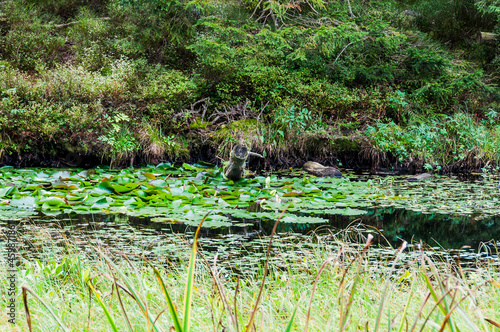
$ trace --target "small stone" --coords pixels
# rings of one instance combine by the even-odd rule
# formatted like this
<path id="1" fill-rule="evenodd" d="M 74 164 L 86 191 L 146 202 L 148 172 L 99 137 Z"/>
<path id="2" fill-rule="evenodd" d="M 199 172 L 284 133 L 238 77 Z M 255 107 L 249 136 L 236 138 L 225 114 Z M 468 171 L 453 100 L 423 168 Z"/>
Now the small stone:
<path id="1" fill-rule="evenodd" d="M 405 180 L 412 182 L 421 181 L 429 179 L 433 177 L 431 174 L 427 173 L 422 173 L 408 178 Z"/>

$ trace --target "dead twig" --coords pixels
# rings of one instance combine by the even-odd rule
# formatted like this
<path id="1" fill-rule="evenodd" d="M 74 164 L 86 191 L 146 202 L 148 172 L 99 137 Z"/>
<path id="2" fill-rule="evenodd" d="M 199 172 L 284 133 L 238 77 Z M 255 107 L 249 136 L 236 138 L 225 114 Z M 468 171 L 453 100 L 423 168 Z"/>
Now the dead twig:
<path id="1" fill-rule="evenodd" d="M 60 24 L 54 25 L 54 28 L 59 29 L 68 27 L 80 23 L 80 21 L 76 21 L 67 23 L 63 24 Z M 102 20 L 111 20 L 111 18 L 109 17 L 105 17 L 101 18 L 98 19 Z"/>

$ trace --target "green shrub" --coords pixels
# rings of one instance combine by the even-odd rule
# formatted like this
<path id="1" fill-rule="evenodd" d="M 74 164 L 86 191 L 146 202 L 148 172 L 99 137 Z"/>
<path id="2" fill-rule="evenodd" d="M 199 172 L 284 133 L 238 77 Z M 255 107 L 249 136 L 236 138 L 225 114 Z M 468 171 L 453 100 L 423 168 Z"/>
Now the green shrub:
<path id="1" fill-rule="evenodd" d="M 414 123 L 405 128 L 400 127 L 393 122 L 387 123 L 378 122 L 373 126 L 368 126 L 365 135 L 369 140 L 371 145 L 379 151 L 393 154 L 402 163 L 412 158 L 431 165 L 450 165 L 464 161 L 471 165 L 480 165 L 489 161 L 500 162 L 500 125 L 487 126 L 474 121 L 471 115 L 462 112 L 458 112 L 451 116 L 441 116 L 437 118 L 428 119 L 419 123 Z"/>
<path id="2" fill-rule="evenodd" d="M 15 88 L 1 92 L 0 113 L 0 135 L 2 142 L 10 142 L 2 145 L 7 152 L 25 152 L 30 151 L 50 153 L 55 153 L 69 149 L 87 152 L 94 150 L 93 146 L 97 134 L 102 128 L 101 114 L 102 108 L 97 104 L 89 104 L 65 105 L 49 101 L 24 103 L 20 99 Z"/>
<path id="3" fill-rule="evenodd" d="M 144 100 L 153 101 L 163 100 L 170 108 L 178 108 L 187 106 L 189 103 L 194 102 L 197 95 L 197 85 L 194 81 L 178 70 L 171 70 L 156 64 L 156 67 L 152 67 L 146 75 L 141 85 L 139 94 Z"/>
<path id="4" fill-rule="evenodd" d="M 97 13 L 103 14 L 106 10 L 107 5 L 109 4 L 109 0 L 23 0 L 26 2 L 33 5 L 36 8 L 43 14 L 52 16 L 53 15 L 58 16 L 66 20 L 71 20 L 79 14 L 82 7 L 88 8 Z"/>
<path id="5" fill-rule="evenodd" d="M 64 50 L 65 40 L 62 36 L 58 36 L 52 29 L 52 24 L 47 24 L 44 19 L 36 9 L 32 6 L 23 6 L 16 2 L 8 2 L 6 6 L 5 11 L 10 14 L 6 18 L 7 22 L 5 27 L 2 30 L 2 34 L 0 38 L 0 48 L 5 59 L 9 59 L 14 66 L 22 70 L 34 70 L 40 62 L 47 66 L 51 66 L 60 61 Z"/>
<path id="6" fill-rule="evenodd" d="M 470 39 L 475 39 L 479 30 L 491 27 L 491 21 L 480 13 L 477 8 L 474 0 L 426 0 L 422 1 L 418 0 L 407 0 L 403 2 L 407 8 L 412 10 L 417 13 L 414 22 L 421 31 L 429 33 L 436 38 L 447 43 L 462 43 L 466 42 Z"/>
<path id="7" fill-rule="evenodd" d="M 105 117 L 109 125 L 104 131 L 104 135 L 102 135 L 97 139 L 104 145 L 100 152 L 103 159 L 110 161 L 110 167 L 125 164 L 128 160 L 131 165 L 135 155 L 139 148 L 139 145 L 131 129 L 130 121 L 131 119 L 124 113 L 119 112 L 110 116 L 106 114 Z"/>
<path id="8" fill-rule="evenodd" d="M 407 71 L 407 75 L 410 76 L 419 77 L 422 81 L 426 80 L 439 78 L 446 73 L 446 69 L 449 68 L 450 63 L 448 58 L 444 56 L 444 52 L 430 48 L 421 49 L 416 47 L 411 47 L 405 50 L 405 66 Z"/>

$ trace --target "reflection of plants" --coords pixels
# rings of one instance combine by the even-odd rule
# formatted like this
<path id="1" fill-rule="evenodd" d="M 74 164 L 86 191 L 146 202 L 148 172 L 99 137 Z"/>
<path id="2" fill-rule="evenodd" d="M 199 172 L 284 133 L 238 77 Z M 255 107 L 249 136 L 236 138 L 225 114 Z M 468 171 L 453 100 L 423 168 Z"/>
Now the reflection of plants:
<path id="1" fill-rule="evenodd" d="M 110 153 L 109 154 L 106 159 L 111 159 L 110 166 L 123 163 L 127 159 L 131 159 L 130 162 L 132 163 L 134 154 L 138 149 L 138 145 L 133 134 L 128 127 L 128 123 L 130 119 L 125 113 L 118 113 L 110 118 L 109 121 L 110 126 L 104 135 L 101 136 L 97 139 L 107 146 L 106 152 Z"/>

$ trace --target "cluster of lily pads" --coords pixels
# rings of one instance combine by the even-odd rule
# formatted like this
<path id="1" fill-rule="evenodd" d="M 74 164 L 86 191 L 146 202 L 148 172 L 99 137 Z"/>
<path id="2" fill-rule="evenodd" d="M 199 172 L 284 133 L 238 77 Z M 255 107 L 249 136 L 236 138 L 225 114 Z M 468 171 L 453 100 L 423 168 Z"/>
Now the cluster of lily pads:
<path id="1" fill-rule="evenodd" d="M 328 215 L 363 215 L 367 208 L 378 206 L 392 206 L 428 212 L 471 214 L 478 212 L 491 215 L 499 212 L 497 191 L 493 183 L 467 184 L 445 178 L 414 184 L 395 178 L 377 178 L 367 181 L 358 181 L 355 177 L 333 178 L 318 178 L 304 175 L 294 177 L 262 176 L 253 176 L 234 182 L 226 179 L 221 169 L 205 164 L 184 165 L 177 167 L 167 163 L 138 169 L 132 168 L 113 170 L 107 168 L 58 170 L 52 169 L 17 169 L 8 166 L 0 168 L 0 219 L 18 219 L 38 214 L 55 215 L 66 213 L 86 214 L 95 213 L 117 213 L 131 216 L 152 217 L 154 221 L 173 223 L 198 224 L 203 216 L 207 215 L 205 227 L 216 227 L 247 223 L 256 220 L 277 219 L 286 208 L 281 222 L 296 223 L 319 223 L 328 222 Z M 455 183 L 459 188 L 450 189 L 449 183 Z"/>

